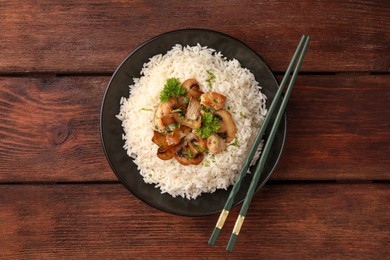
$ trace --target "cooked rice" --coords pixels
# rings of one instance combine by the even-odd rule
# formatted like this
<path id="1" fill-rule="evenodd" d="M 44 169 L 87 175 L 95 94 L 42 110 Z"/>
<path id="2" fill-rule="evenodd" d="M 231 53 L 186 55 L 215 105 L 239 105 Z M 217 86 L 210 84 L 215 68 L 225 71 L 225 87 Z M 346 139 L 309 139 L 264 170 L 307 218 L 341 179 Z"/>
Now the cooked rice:
<path id="1" fill-rule="evenodd" d="M 160 54 L 153 57 L 144 66 L 141 72 L 141 78 L 134 78 L 134 84 L 130 86 L 130 98 L 123 97 L 120 102 L 121 106 L 119 115 L 116 117 L 121 120 L 124 133 L 123 138 L 125 142 L 124 148 L 133 159 L 146 183 L 152 183 L 164 193 L 168 193 L 174 197 L 179 196 L 189 199 L 195 199 L 203 193 L 211 193 L 219 189 L 224 189 L 233 184 L 254 140 L 255 135 L 267 112 L 265 105 L 265 97 L 260 91 L 260 87 L 253 74 L 247 69 L 242 67 L 236 59 L 228 60 L 221 53 L 206 47 L 198 46 L 186 46 L 176 45 L 164 55 Z M 153 120 L 154 113 L 159 103 L 159 96 L 167 79 L 175 76 L 182 82 L 187 79 L 194 78 L 200 83 L 201 90 L 205 92 L 210 91 L 207 81 L 210 77 L 207 71 L 211 71 L 217 77 L 212 81 L 212 90 L 227 96 L 225 107 L 232 115 L 238 130 L 237 135 L 238 145 L 229 145 L 227 150 L 215 155 L 207 154 L 202 163 L 198 165 L 183 166 L 174 159 L 163 161 L 156 156 L 158 146 L 152 142 L 154 125 Z"/>

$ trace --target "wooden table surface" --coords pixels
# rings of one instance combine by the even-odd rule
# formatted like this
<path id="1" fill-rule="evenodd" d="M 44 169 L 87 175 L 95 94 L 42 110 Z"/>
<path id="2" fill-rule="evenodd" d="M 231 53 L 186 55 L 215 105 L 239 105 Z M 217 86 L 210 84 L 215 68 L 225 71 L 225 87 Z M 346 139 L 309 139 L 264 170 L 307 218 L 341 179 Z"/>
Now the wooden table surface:
<path id="1" fill-rule="evenodd" d="M 248 1 L 215 0 L 211 1 L 39 1 L 15 0 L 0 2 L 0 258 L 156 258 L 167 257 L 308 259 L 315 258 L 389 259 L 390 249 L 390 1 Z M 225 247 L 239 207 L 235 207 L 215 246 L 208 246 L 207 242 L 218 216 L 186 217 L 172 215 L 154 209 L 137 199 L 120 184 L 108 164 L 100 144 L 99 123 L 100 105 L 110 76 L 125 56 L 149 38 L 171 30 L 194 27 L 218 30 L 244 41 L 264 58 L 280 80 L 302 34 L 310 35 L 312 40 L 288 107 L 288 124 L 287 141 L 280 164 L 263 190 L 256 194 L 233 253 L 226 253 Z"/>

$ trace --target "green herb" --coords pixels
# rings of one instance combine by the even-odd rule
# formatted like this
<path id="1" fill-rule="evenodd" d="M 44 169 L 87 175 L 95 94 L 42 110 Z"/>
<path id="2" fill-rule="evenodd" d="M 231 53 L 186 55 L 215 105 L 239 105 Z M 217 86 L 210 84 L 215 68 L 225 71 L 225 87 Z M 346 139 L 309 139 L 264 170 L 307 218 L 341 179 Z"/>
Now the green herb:
<path id="1" fill-rule="evenodd" d="M 142 107 L 141 110 L 146 111 L 152 111 L 154 110 Z"/>
<path id="2" fill-rule="evenodd" d="M 202 104 L 201 105 L 201 110 L 206 111 L 204 112 L 209 112 L 209 109 L 205 106 Z"/>
<path id="3" fill-rule="evenodd" d="M 238 147 L 239 146 L 238 141 L 238 140 L 239 139 L 235 138 L 233 143 L 229 144 L 229 146 L 237 146 Z"/>
<path id="4" fill-rule="evenodd" d="M 240 111 L 240 116 L 246 119 L 248 117 L 246 115 L 241 112 Z"/>
<path id="5" fill-rule="evenodd" d="M 182 96 L 186 94 L 186 89 L 182 87 L 181 86 L 179 79 L 175 78 L 168 78 L 164 86 L 163 90 L 160 94 L 160 98 L 161 102 L 167 102 L 170 97 L 177 97 Z"/>
<path id="6" fill-rule="evenodd" d="M 205 81 L 209 83 L 208 84 L 210 90 L 212 89 L 212 85 L 211 80 L 214 80 L 216 77 L 214 73 L 208 70 L 205 71 L 208 73 L 209 77 L 210 78 Z"/>
<path id="7" fill-rule="evenodd" d="M 194 155 L 191 150 L 187 150 L 186 152 L 187 156 L 191 159 L 195 156 Z"/>
<path id="8" fill-rule="evenodd" d="M 178 108 L 179 109 L 175 109 L 170 112 L 174 113 L 181 113 L 182 111 L 182 109 Z"/>
<path id="9" fill-rule="evenodd" d="M 220 127 L 220 121 L 218 118 L 214 117 L 212 113 L 208 112 L 206 112 L 202 117 L 202 124 L 201 128 L 197 130 L 197 133 L 200 137 L 205 138 L 209 137 L 211 135 L 216 132 L 217 132 Z"/>
<path id="10" fill-rule="evenodd" d="M 203 166 L 208 167 L 210 166 L 210 162 L 209 161 L 205 161 L 203 164 Z"/>
<path id="11" fill-rule="evenodd" d="M 152 174 L 149 174 L 149 177 L 152 177 Z"/>
<path id="12" fill-rule="evenodd" d="M 204 148 L 199 145 L 194 143 L 195 144 L 193 144 L 198 151 L 203 152 L 204 150 Z"/>

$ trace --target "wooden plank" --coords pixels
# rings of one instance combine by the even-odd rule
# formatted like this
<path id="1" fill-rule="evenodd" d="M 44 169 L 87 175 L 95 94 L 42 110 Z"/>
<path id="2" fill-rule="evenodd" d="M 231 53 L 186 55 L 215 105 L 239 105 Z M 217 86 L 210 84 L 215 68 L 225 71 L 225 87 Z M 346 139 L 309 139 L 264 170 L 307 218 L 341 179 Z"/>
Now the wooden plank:
<path id="1" fill-rule="evenodd" d="M 0 185 L 0 241 L 2 258 L 41 258 L 64 257 L 100 258 L 171 257 L 181 258 L 191 256 L 210 258 L 229 256 L 242 259 L 253 258 L 330 258 L 385 259 L 390 253 L 390 209 L 386 206 L 390 198 L 389 184 L 357 184 L 269 185 L 261 192 L 256 194 L 233 253 L 226 253 L 225 247 L 239 209 L 233 209 L 215 247 L 208 246 L 207 241 L 218 216 L 196 217 L 180 217 L 161 212 L 149 207 L 132 196 L 119 183 L 105 185 Z"/>
<path id="2" fill-rule="evenodd" d="M 99 126 L 99 113 L 103 93 L 108 81 L 108 77 L 86 77 L 76 78 L 72 77 L 58 78 L 49 77 L 45 78 L 0 78 L 0 170 L 1 174 L 0 180 L 16 182 L 21 181 L 111 180 L 115 178 L 104 156 L 100 141 Z"/>
<path id="3" fill-rule="evenodd" d="M 42 78 L 0 78 L 0 173 L 0 182 L 51 181 L 111 181 L 117 179 L 107 164 L 100 142 L 99 127 L 99 117 L 101 101 L 109 77 L 44 77 Z M 389 180 L 390 124 L 388 111 L 390 111 L 390 93 L 388 89 L 389 75 L 361 76 L 357 75 L 309 76 L 299 76 L 288 106 L 288 130 L 286 146 L 280 163 L 272 179 L 278 180 Z"/>
<path id="4" fill-rule="evenodd" d="M 319 180 L 334 179 L 341 180 L 345 179 L 364 180 L 389 179 L 390 165 L 390 93 L 388 86 L 390 79 L 390 75 L 372 76 L 347 75 L 333 76 L 302 76 L 298 78 L 295 88 L 290 98 L 288 106 L 288 132 L 285 152 L 274 178 L 279 179 L 310 179 Z"/>
<path id="5" fill-rule="evenodd" d="M 154 36 L 172 30 L 186 28 L 208 28 L 229 34 L 245 42 L 263 56 L 273 69 L 279 71 L 285 70 L 301 35 L 307 34 L 312 36 L 312 44 L 301 70 L 315 71 L 390 71 L 390 4 L 387 0 L 347 1 L 316 1 L 312 0 L 296 2 L 274 1 L 261 2 L 248 0 L 242 1 L 222 0 L 182 2 L 178 0 L 158 1 L 106 1 L 82 2 L 73 0 L 69 1 L 34 1 L 16 0 L 0 3 L 0 12 L 3 16 L 0 20 L 1 36 L 0 47 L 2 54 L 0 65 L 0 73 L 47 72 L 112 72 L 125 56 L 142 43 Z"/>

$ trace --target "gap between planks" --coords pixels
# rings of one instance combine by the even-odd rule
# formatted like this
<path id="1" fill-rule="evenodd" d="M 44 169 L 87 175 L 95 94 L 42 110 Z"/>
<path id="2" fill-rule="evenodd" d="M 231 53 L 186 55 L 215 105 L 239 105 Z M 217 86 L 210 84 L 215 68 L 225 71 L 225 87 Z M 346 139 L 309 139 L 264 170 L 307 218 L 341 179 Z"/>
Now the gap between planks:
<path id="1" fill-rule="evenodd" d="M 390 180 L 271 180 L 266 183 L 266 185 L 305 185 L 312 184 L 310 185 L 329 184 L 341 185 L 360 184 L 390 184 Z M 48 185 L 46 186 L 55 185 L 104 185 L 121 184 L 121 181 L 67 181 L 61 182 L 55 181 L 57 182 L 43 181 L 34 181 L 28 182 L 1 182 L 0 186 L 25 185 Z"/>

